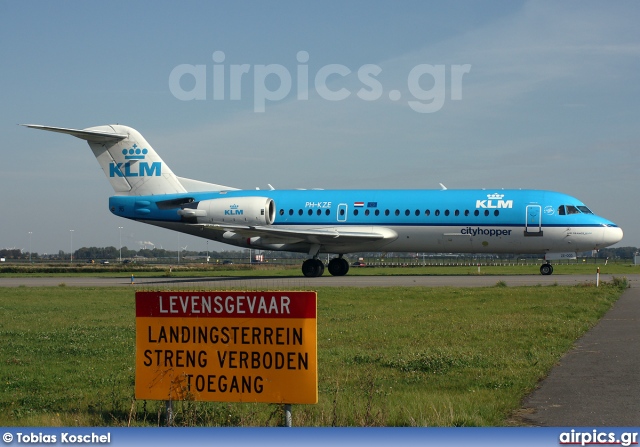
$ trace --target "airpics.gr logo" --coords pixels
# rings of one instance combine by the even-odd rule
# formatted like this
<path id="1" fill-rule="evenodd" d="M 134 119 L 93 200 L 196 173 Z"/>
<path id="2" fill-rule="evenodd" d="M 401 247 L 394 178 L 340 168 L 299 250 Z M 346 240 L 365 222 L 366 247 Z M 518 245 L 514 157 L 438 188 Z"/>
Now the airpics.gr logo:
<path id="1" fill-rule="evenodd" d="M 157 176 L 161 176 L 161 162 L 154 162 L 150 163 L 143 161 L 148 153 L 148 149 L 144 148 L 139 148 L 136 143 L 130 148 L 125 148 L 121 150 L 125 160 L 131 160 L 123 163 L 110 163 L 109 176 L 112 177 L 134 177 Z"/>
<path id="2" fill-rule="evenodd" d="M 488 194 L 486 200 L 476 200 L 476 208 L 490 209 L 505 208 L 513 208 L 513 200 L 503 200 L 504 194 L 495 193 L 491 194 Z"/>
<path id="3" fill-rule="evenodd" d="M 243 215 L 243 210 L 238 208 L 240 207 L 236 204 L 231 204 L 228 210 L 224 210 L 224 214 L 227 215 L 231 216 L 232 215 Z"/>

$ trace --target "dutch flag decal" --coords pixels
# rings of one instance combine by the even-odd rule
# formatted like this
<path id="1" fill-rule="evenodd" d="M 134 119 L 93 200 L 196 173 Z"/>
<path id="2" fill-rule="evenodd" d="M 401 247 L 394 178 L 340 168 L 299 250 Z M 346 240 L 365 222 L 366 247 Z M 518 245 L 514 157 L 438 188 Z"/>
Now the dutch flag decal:
<path id="1" fill-rule="evenodd" d="M 354 207 L 364 207 L 364 202 L 354 202 Z"/>

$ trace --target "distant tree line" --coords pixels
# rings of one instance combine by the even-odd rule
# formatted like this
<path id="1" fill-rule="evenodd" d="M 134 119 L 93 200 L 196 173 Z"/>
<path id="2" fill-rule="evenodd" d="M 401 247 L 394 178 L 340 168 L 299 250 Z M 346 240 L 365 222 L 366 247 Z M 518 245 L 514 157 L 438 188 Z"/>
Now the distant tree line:
<path id="1" fill-rule="evenodd" d="M 87 260 L 109 260 L 128 259 L 133 260 L 137 258 L 152 259 L 177 259 L 178 255 L 177 250 L 168 250 L 160 248 L 132 250 L 125 246 L 120 249 L 113 246 L 106 247 L 81 247 L 73 252 L 73 259 L 78 261 Z M 249 249 L 233 251 L 195 251 L 181 250 L 179 255 L 181 259 L 188 259 L 199 258 L 204 259 L 208 256 L 212 259 L 249 259 Z M 29 252 L 14 248 L 10 249 L 0 249 L 0 257 L 9 260 L 29 260 Z M 40 255 L 36 253 L 31 253 L 31 259 L 51 259 L 70 260 L 70 253 L 61 250 L 56 254 Z M 258 251 L 264 254 L 265 258 L 304 258 L 304 255 L 286 252 L 280 252 Z M 257 254 L 258 250 L 252 250 L 252 254 Z"/>
<path id="2" fill-rule="evenodd" d="M 598 258 L 621 259 L 633 259 L 635 254 L 639 252 L 638 247 L 619 247 L 615 248 L 607 248 L 599 250 L 597 256 Z"/>
<path id="3" fill-rule="evenodd" d="M 129 259 L 161 259 L 178 258 L 178 250 L 168 250 L 160 248 L 133 250 L 123 246 L 121 250 L 113 246 L 106 247 L 82 247 L 74 251 L 73 259 L 78 261 L 87 260 L 108 260 Z M 200 258 L 204 259 L 208 256 L 213 260 L 248 260 L 249 250 L 243 250 L 218 252 L 214 251 L 193 251 L 181 250 L 179 255 L 181 259 L 189 259 Z M 603 259 L 633 259 L 635 254 L 639 252 L 638 247 L 618 247 L 602 249 L 598 251 L 595 257 Z M 300 259 L 305 258 L 306 254 L 275 251 L 263 251 L 253 250 L 252 254 L 262 253 L 266 259 Z M 29 260 L 30 256 L 29 252 L 14 248 L 9 249 L 0 249 L 0 257 L 9 260 Z M 56 254 L 40 255 L 36 253 L 31 253 L 31 260 L 46 259 L 70 259 L 70 254 L 61 250 Z M 374 253 L 363 253 L 350 255 L 352 257 L 380 257 L 380 252 Z M 397 257 L 392 253 L 386 253 L 387 258 Z M 410 254 L 402 253 L 401 257 L 409 257 Z M 591 252 L 582 255 L 592 257 Z M 506 255 L 499 255 L 500 259 Z M 530 255 L 535 258 L 539 255 Z M 423 256 L 419 252 L 418 257 Z"/>

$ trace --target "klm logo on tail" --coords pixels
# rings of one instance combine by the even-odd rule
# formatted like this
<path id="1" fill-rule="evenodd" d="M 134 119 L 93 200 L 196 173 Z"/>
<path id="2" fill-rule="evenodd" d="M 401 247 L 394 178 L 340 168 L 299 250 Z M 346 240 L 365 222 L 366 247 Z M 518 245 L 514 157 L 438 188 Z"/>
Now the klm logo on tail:
<path id="1" fill-rule="evenodd" d="M 125 160 L 133 160 L 122 163 L 110 163 L 109 176 L 112 177 L 134 177 L 157 176 L 161 176 L 161 162 L 154 162 L 150 163 L 143 161 L 145 158 L 148 151 L 146 148 L 142 149 L 135 144 L 129 149 L 124 149 L 122 150 Z"/>

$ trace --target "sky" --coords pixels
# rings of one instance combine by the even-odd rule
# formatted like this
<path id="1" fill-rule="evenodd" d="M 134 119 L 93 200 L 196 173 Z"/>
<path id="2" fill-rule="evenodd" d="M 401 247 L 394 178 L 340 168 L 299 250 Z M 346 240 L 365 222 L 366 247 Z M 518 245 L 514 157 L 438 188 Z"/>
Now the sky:
<path id="1" fill-rule="evenodd" d="M 0 133 L 0 248 L 17 248 L 42 254 L 93 246 L 155 247 L 175 250 L 235 249 L 223 245 L 115 217 L 107 210 L 111 187 L 85 141 L 68 136 L 20 127 L 24 123 L 79 128 L 118 123 L 137 128 L 178 176 L 246 189 L 337 188 L 439 189 L 500 188 L 545 189 L 568 193 L 623 228 L 626 237 L 616 246 L 640 246 L 639 165 L 640 117 L 640 3 L 633 1 L 607 2 L 585 1 L 458 1 L 454 2 L 396 1 L 194 1 L 168 2 L 0 1 Z"/>

